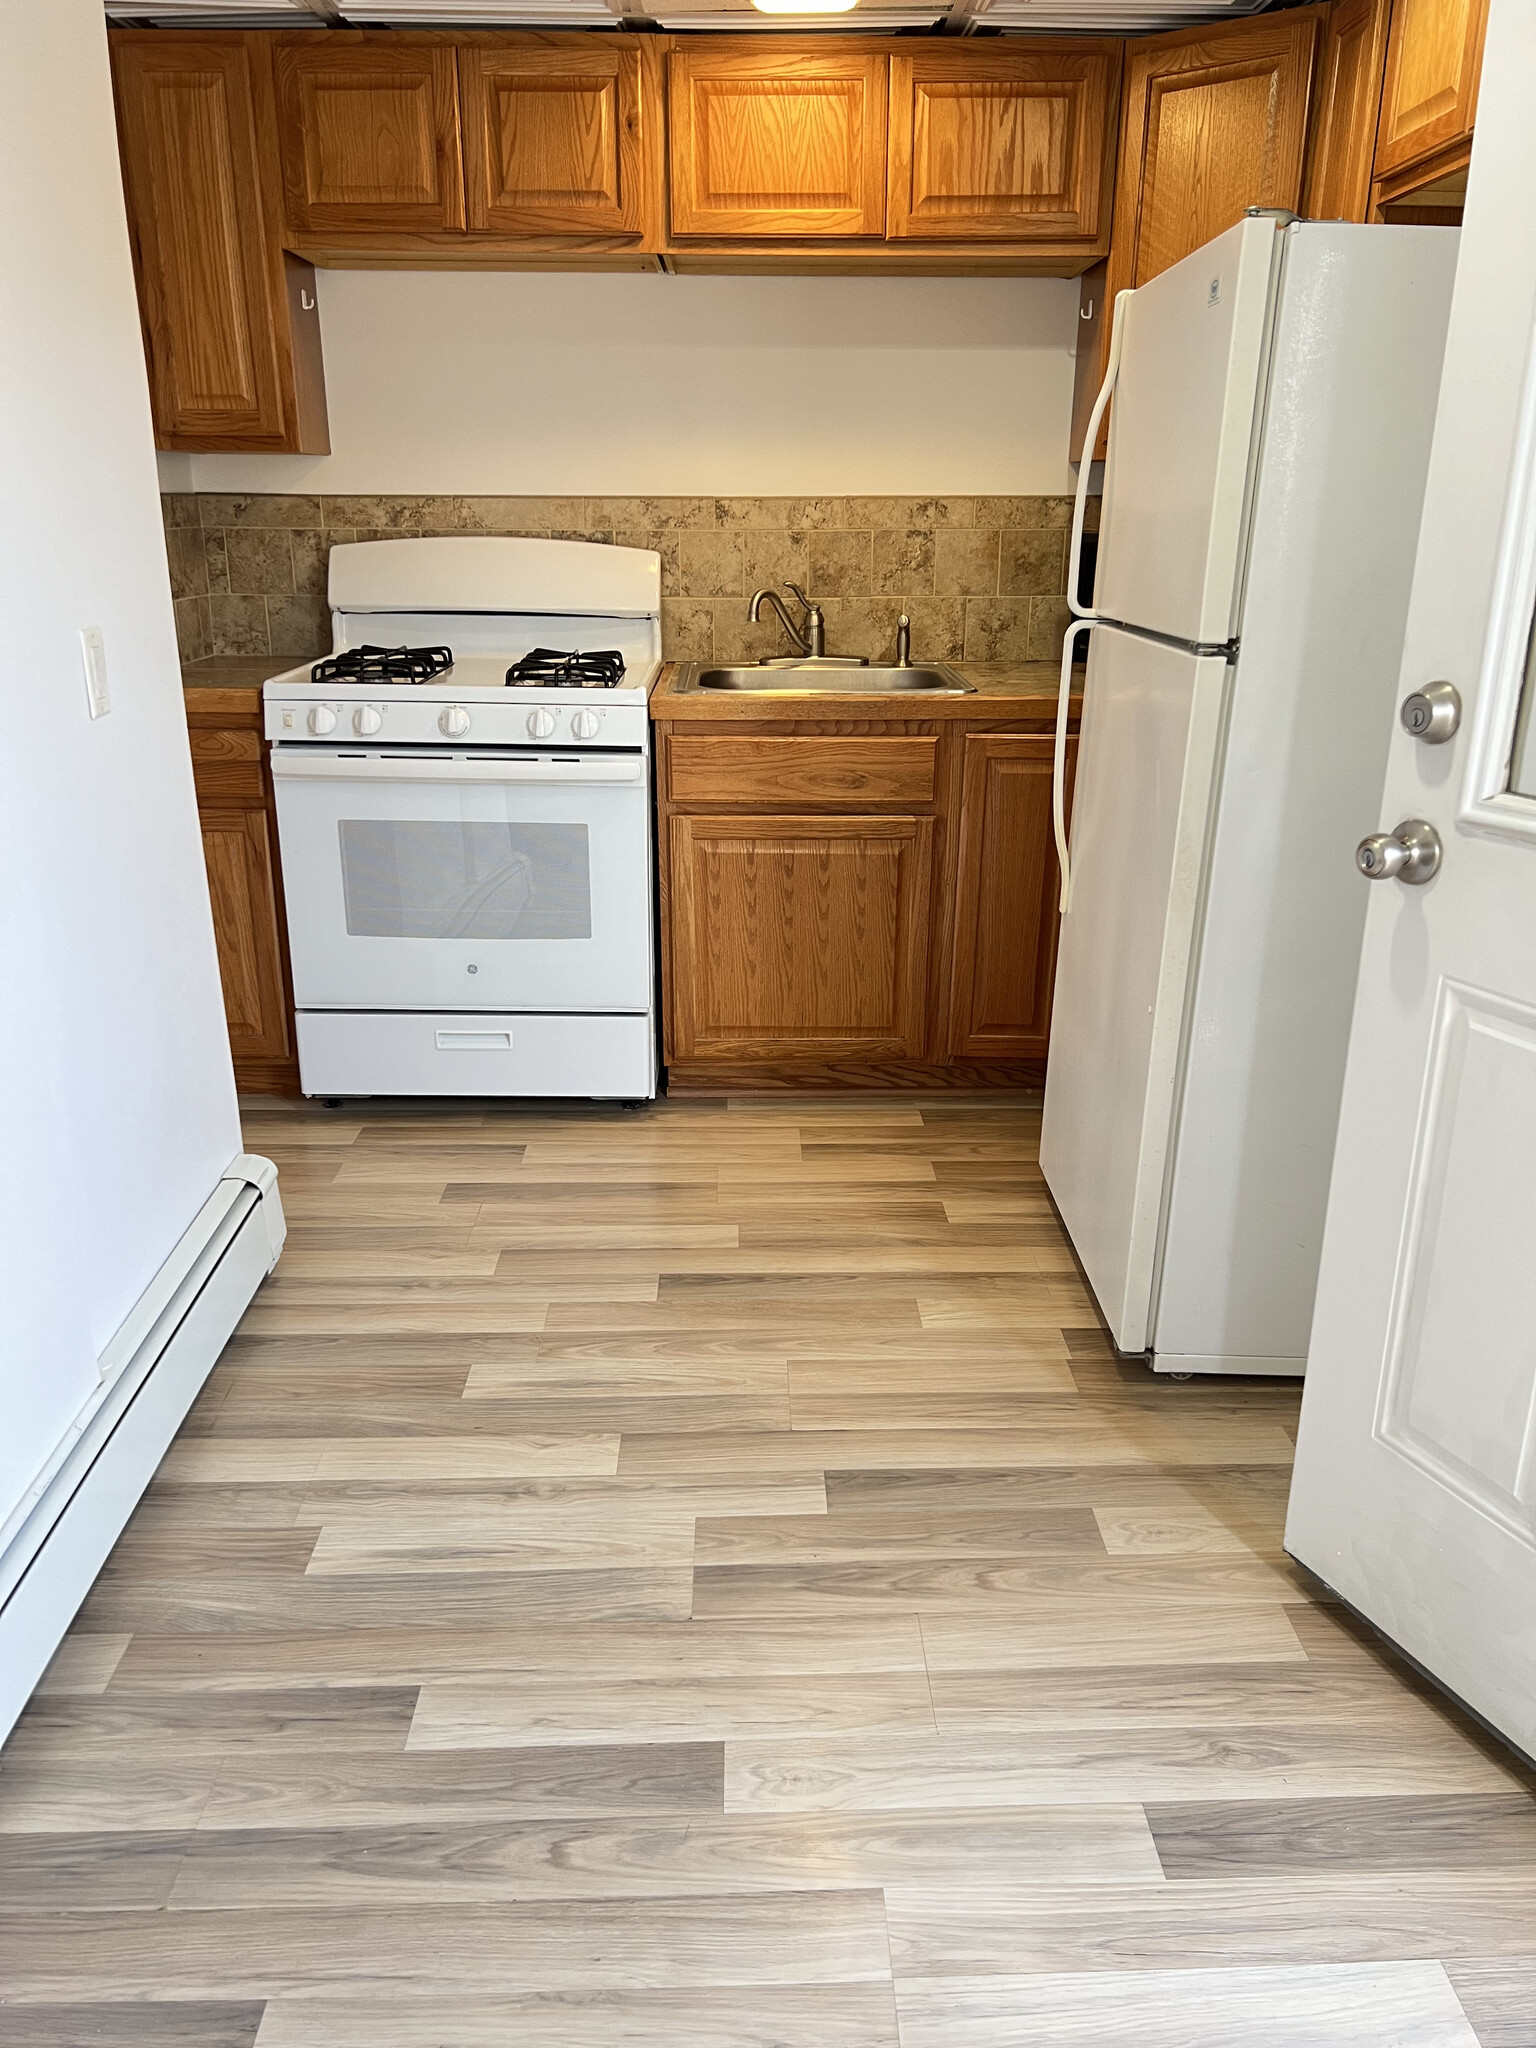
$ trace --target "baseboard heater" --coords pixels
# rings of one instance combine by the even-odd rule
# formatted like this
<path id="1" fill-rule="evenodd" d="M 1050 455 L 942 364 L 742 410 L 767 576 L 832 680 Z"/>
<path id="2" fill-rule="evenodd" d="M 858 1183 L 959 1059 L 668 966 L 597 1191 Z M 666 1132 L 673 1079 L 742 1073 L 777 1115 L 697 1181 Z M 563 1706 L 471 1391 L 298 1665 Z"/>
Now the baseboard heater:
<path id="1" fill-rule="evenodd" d="M 0 1533 L 0 1743 L 8 1736 L 241 1316 L 282 1249 L 285 1227 L 274 1164 L 254 1154 L 236 1158 L 100 1358 L 101 1384 Z"/>

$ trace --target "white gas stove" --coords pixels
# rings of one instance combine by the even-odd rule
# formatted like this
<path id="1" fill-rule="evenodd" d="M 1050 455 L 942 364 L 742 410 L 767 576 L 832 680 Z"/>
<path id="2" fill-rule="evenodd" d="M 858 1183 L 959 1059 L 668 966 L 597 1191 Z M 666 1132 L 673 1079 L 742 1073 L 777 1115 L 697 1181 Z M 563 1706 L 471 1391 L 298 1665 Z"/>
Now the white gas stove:
<path id="1" fill-rule="evenodd" d="M 275 676 L 264 685 L 294 980 L 301 1084 L 308 1095 L 567 1095 L 640 1099 L 654 1096 L 657 1072 L 648 695 L 660 662 L 658 555 L 585 543 L 468 537 L 341 544 L 330 555 L 333 654 Z"/>

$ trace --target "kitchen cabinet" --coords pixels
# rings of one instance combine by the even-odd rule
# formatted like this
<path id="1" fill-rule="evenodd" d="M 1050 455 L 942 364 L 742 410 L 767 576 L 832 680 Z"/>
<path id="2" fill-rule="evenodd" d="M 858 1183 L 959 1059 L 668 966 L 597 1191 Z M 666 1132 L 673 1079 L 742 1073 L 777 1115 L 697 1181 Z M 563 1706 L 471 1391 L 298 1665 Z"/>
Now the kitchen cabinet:
<path id="1" fill-rule="evenodd" d="M 735 1086 L 1021 1086 L 1043 1078 L 1058 922 L 1058 875 L 1051 822 L 1052 679 L 1044 672 L 1012 693 L 986 694 L 854 721 L 765 702 L 717 705 L 661 688 L 651 700 L 657 738 L 664 1045 L 670 1090 Z"/>
<path id="2" fill-rule="evenodd" d="M 1112 198 L 1112 125 L 1118 103 L 1121 45 L 1113 40 L 1033 40 L 979 45 L 903 45 L 891 59 L 890 124 L 887 235 L 893 240 L 1095 243 L 1109 218 Z"/>
<path id="3" fill-rule="evenodd" d="M 1394 0 L 1386 57 L 1380 120 L 1376 140 L 1374 172 L 1377 181 L 1399 180 L 1404 172 L 1469 145 L 1473 130 L 1488 0 Z"/>
<path id="4" fill-rule="evenodd" d="M 641 58 L 638 45 L 607 36 L 505 37 L 488 35 L 458 39 L 468 226 L 471 233 L 505 236 L 639 236 L 643 229 Z"/>
<path id="5" fill-rule="evenodd" d="M 1360 222 L 1370 220 L 1372 177 L 1392 0 L 1336 0 L 1327 22 L 1319 64 L 1304 204 L 1308 218 Z"/>
<path id="6" fill-rule="evenodd" d="M 466 226 L 455 43 L 448 36 L 337 30 L 272 37 L 279 144 L 288 228 L 295 234 L 328 240 L 461 230 Z"/>
<path id="7" fill-rule="evenodd" d="M 757 240 L 879 238 L 885 229 L 888 55 L 879 47 L 758 36 L 688 40 L 672 49 L 667 59 L 669 222 L 672 237 Z"/>
<path id="8" fill-rule="evenodd" d="M 271 178 L 263 55 L 257 39 L 237 34 L 200 35 L 114 32 L 111 47 L 126 199 L 147 359 L 156 445 L 169 450 L 327 453 L 329 449 L 318 316 L 312 268 L 281 248 Z"/>
<path id="9" fill-rule="evenodd" d="M 1053 736 L 987 733 L 964 736 L 949 1044 L 953 1053 L 975 1059 L 1044 1060 L 1048 1046 L 1059 885 L 1052 818 Z M 1075 735 L 1069 743 L 1069 787 L 1076 754 Z"/>
<path id="10" fill-rule="evenodd" d="M 670 1036 L 678 1059 L 767 1059 L 786 1063 L 922 1058 L 927 1020 L 926 991 L 932 941 L 929 912 L 934 824 L 929 818 L 851 813 L 834 815 L 676 816 L 671 830 L 671 921 L 674 1006 Z"/>
<path id="11" fill-rule="evenodd" d="M 1110 308 L 1118 290 L 1143 284 L 1237 222 L 1249 207 L 1299 208 L 1315 47 L 1324 8 L 1313 7 L 1226 24 L 1131 40 L 1127 48 L 1113 234 L 1100 300 Z M 1088 419 L 1102 377 L 1109 330 L 1107 316 L 1099 327 L 1099 347 L 1079 352 L 1071 448 L 1073 460 L 1080 458 Z"/>
<path id="12" fill-rule="evenodd" d="M 258 690 L 201 688 L 186 692 L 194 777 L 228 1028 L 237 1084 L 246 1092 L 298 1094 L 299 1086 L 274 803 Z"/>

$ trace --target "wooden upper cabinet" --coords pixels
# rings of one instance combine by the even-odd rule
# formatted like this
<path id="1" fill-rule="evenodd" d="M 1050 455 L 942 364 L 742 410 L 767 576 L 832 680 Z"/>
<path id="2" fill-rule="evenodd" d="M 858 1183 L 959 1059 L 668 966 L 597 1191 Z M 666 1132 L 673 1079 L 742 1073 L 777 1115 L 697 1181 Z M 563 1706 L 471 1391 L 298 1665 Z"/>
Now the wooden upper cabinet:
<path id="1" fill-rule="evenodd" d="M 1387 49 L 1381 113 L 1375 153 L 1375 177 L 1385 179 L 1470 138 L 1474 123 L 1488 0 L 1395 0 Z"/>
<path id="2" fill-rule="evenodd" d="M 430 35 L 328 31 L 274 37 L 279 131 L 289 229 L 298 236 L 375 235 L 380 231 L 422 233 L 463 230 L 465 214 L 454 39 Z"/>
<path id="3" fill-rule="evenodd" d="M 1236 223 L 1250 206 L 1298 209 L 1319 10 L 1307 10 L 1141 41 L 1129 46 L 1119 192 L 1127 234 L 1111 258 L 1111 288 L 1143 284 Z"/>
<path id="4" fill-rule="evenodd" d="M 608 36 L 460 37 L 458 55 L 463 118 L 468 227 L 475 233 L 549 235 L 638 236 L 641 232 L 641 60 L 638 48 Z"/>
<path id="5" fill-rule="evenodd" d="M 882 237 L 885 225 L 888 58 L 881 52 L 763 37 L 746 45 L 734 39 L 700 40 L 673 50 L 668 60 L 670 223 L 674 237 L 770 239 Z"/>
<path id="6" fill-rule="evenodd" d="M 889 198 L 886 234 L 893 239 L 979 239 L 1094 242 L 1108 226 L 1113 165 L 1106 143 L 1118 100 L 1121 45 L 1103 39 L 918 46 L 891 59 Z"/>
<path id="7" fill-rule="evenodd" d="M 168 450 L 245 450 L 326 453 L 329 448 L 313 270 L 280 249 L 271 190 L 270 103 L 261 101 L 268 82 L 251 37 L 114 30 L 111 45 L 125 190 L 148 366 L 156 445 Z"/>
<path id="8" fill-rule="evenodd" d="M 1369 219 L 1373 162 L 1392 0 L 1336 0 L 1328 21 L 1318 68 L 1312 136 L 1305 188 L 1304 211 L 1309 218 L 1363 223 Z"/>

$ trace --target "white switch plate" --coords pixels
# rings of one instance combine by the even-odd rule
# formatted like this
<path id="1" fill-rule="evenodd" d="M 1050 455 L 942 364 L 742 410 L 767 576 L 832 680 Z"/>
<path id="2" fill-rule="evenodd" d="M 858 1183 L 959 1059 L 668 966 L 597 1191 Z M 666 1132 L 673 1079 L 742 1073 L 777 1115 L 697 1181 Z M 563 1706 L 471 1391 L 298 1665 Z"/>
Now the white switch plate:
<path id="1" fill-rule="evenodd" d="M 98 719 L 108 714 L 111 708 L 107 677 L 104 637 L 100 627 L 80 628 L 80 638 L 91 719 Z"/>

